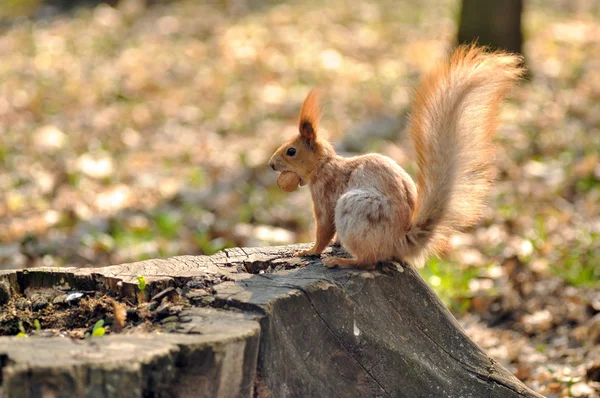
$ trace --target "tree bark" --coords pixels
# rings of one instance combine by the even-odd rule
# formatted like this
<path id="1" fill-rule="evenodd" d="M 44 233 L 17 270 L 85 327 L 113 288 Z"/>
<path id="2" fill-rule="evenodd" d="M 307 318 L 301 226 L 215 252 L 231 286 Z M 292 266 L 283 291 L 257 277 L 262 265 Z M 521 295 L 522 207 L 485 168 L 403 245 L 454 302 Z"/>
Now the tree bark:
<path id="1" fill-rule="evenodd" d="M 47 268 L 0 273 L 0 279 L 9 284 L 14 295 L 26 290 L 68 285 L 68 289 L 116 290 L 124 299 L 135 300 L 136 275 L 145 275 L 150 296 L 168 286 L 175 286 L 191 297 L 194 285 L 208 278 L 221 281 L 210 288 L 212 308 L 190 308 L 185 311 L 174 334 L 114 335 L 80 341 L 52 338 L 0 337 L 0 397 L 73 396 L 116 397 L 206 396 L 225 397 L 251 396 L 260 397 L 540 397 L 487 355 L 469 338 L 453 316 L 415 270 L 405 264 L 388 264 L 378 271 L 368 272 L 354 270 L 326 269 L 318 258 L 295 259 L 292 254 L 308 245 L 229 249 L 211 256 L 186 256 L 92 269 Z"/>
<path id="2" fill-rule="evenodd" d="M 469 43 L 476 41 L 482 45 L 487 45 L 495 49 L 500 49 L 516 53 L 522 53 L 522 40 L 521 19 L 523 8 L 523 0 L 505 0 L 501 1 L 489 0 L 463 0 L 462 5 L 458 38 L 458 43 Z"/>

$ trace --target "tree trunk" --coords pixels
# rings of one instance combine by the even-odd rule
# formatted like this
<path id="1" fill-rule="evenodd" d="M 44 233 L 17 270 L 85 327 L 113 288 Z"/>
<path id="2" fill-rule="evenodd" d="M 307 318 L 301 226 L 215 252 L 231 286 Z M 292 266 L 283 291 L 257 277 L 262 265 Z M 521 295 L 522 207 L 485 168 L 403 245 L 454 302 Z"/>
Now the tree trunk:
<path id="1" fill-rule="evenodd" d="M 505 0 L 501 1 L 491 0 L 462 0 L 462 6 L 458 39 L 459 44 L 476 41 L 482 45 L 487 45 L 495 49 L 501 49 L 516 53 L 522 53 L 522 41 L 521 18 L 523 7 L 523 0 Z"/>
<path id="2" fill-rule="evenodd" d="M 80 396 L 109 397 L 239 397 L 510 397 L 540 397 L 482 351 L 465 333 L 456 320 L 415 270 L 407 265 L 385 265 L 381 270 L 370 272 L 324 268 L 319 258 L 299 259 L 291 254 L 307 245 L 229 249 L 211 256 L 186 256 L 92 269 L 54 268 L 0 272 L 0 280 L 10 287 L 13 299 L 23 293 L 59 285 L 71 290 L 115 291 L 124 300 L 135 300 L 137 275 L 145 276 L 149 297 L 169 286 L 181 288 L 181 294 L 203 308 L 192 306 L 179 315 L 178 327 L 170 334 L 122 335 L 115 334 L 79 341 L 57 338 L 0 337 L 0 397 Z M 194 287 L 206 280 L 218 281 L 209 288 L 211 300 L 194 301 Z"/>

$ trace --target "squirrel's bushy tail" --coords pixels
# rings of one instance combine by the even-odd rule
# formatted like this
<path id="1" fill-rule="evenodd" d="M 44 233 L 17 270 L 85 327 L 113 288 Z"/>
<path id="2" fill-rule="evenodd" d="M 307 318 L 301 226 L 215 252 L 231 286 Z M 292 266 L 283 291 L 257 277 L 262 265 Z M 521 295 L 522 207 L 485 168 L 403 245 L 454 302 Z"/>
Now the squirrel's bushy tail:
<path id="1" fill-rule="evenodd" d="M 412 113 L 410 132 L 417 155 L 419 171 L 417 182 L 418 199 L 411 226 L 406 236 L 409 258 L 418 259 L 430 254 L 442 254 L 448 245 L 448 239 L 453 232 L 462 230 L 474 224 L 481 216 L 484 201 L 494 176 L 493 162 L 494 154 L 493 138 L 497 122 L 500 105 L 507 91 L 523 73 L 521 56 L 497 52 L 488 52 L 474 45 L 457 47 L 448 61 L 426 76 L 417 91 Z"/>

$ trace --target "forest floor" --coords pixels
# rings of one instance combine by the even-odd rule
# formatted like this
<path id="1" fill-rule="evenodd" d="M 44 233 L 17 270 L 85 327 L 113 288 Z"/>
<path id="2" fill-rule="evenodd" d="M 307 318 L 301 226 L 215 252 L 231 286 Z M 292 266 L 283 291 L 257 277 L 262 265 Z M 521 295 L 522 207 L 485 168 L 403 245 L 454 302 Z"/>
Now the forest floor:
<path id="1" fill-rule="evenodd" d="M 0 241 L 0 269 L 45 266 L 99 266 L 181 254 L 210 254 L 225 247 L 282 244 L 312 240 L 312 209 L 307 188 L 287 194 L 276 188 L 276 174 L 265 165 L 274 148 L 296 131 L 296 117 L 305 94 L 316 85 L 322 89 L 324 106 L 322 130 L 343 154 L 376 151 L 390 156 L 415 176 L 414 156 L 404 131 L 414 89 L 421 74 L 445 56 L 452 46 L 460 4 L 453 0 L 286 2 L 253 1 L 215 2 L 177 1 L 144 8 L 140 1 L 130 0 L 115 8 L 103 5 L 43 17 L 0 20 Z M 430 261 L 421 271 L 476 341 L 492 356 L 538 392 L 548 396 L 600 397 L 600 7 L 599 3 L 530 0 L 524 16 L 525 56 L 532 79 L 515 89 L 502 111 L 498 134 L 498 179 L 482 222 L 469 233 L 455 238 L 450 259 Z"/>

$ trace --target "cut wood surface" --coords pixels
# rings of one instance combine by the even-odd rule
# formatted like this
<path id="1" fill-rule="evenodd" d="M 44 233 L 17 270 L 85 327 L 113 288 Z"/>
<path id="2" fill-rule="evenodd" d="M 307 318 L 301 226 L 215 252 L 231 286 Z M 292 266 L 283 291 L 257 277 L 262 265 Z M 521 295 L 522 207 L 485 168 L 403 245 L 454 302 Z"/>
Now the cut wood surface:
<path id="1" fill-rule="evenodd" d="M 183 295 L 202 308 L 193 306 L 179 314 L 177 327 L 167 334 L 110 335 L 79 341 L 56 337 L 0 338 L 0 396 L 13 397 L 154 397 L 236 397 L 240 396 L 277 397 L 540 397 L 482 351 L 465 333 L 456 320 L 415 270 L 405 264 L 385 264 L 377 271 L 326 269 L 318 258 L 296 258 L 291 255 L 307 245 L 227 249 L 212 256 L 185 256 L 98 268 L 43 268 L 1 272 L 0 279 L 12 294 L 22 294 L 26 289 L 61 288 L 65 290 L 101 290 L 131 300 L 136 298 L 137 276 L 143 275 L 148 283 L 148 295 L 152 296 L 170 286 L 180 288 Z M 197 285 L 210 288 L 211 300 L 194 301 L 194 292 Z"/>

